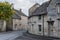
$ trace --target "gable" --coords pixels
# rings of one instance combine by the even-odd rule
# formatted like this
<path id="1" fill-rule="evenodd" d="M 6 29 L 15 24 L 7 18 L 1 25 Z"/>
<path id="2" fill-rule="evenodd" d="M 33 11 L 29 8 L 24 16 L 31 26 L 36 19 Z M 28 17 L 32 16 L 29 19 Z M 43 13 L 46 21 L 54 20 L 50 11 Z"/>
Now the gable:
<path id="1" fill-rule="evenodd" d="M 32 15 L 35 10 L 39 7 L 40 7 L 40 4 L 37 3 L 33 5 L 29 10 L 29 15 Z"/>
<path id="2" fill-rule="evenodd" d="M 56 6 L 56 1 L 54 0 L 52 0 L 47 8 L 48 14 L 48 16 L 56 16 L 57 15 Z"/>
<path id="3" fill-rule="evenodd" d="M 47 8 L 49 5 L 49 1 L 48 1 L 44 3 L 38 7 L 31 13 L 30 14 L 29 16 L 38 15 L 47 14 Z"/>
<path id="4" fill-rule="evenodd" d="M 15 9 L 15 14 L 13 15 L 13 19 L 21 19 L 21 16 L 20 16 L 18 11 L 16 10 Z"/>

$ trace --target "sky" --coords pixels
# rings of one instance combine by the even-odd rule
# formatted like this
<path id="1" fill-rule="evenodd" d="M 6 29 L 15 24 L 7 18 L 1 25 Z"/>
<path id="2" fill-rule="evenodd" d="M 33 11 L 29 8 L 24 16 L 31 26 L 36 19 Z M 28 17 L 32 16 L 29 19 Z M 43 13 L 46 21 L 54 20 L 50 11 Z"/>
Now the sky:
<path id="1" fill-rule="evenodd" d="M 29 12 L 28 11 L 30 7 L 31 7 L 36 3 L 43 4 L 41 3 L 45 2 L 49 0 L 0 0 L 0 2 L 3 1 L 7 1 L 14 4 L 14 8 L 18 10 L 21 9 L 22 9 L 22 12 L 26 14 L 27 16 Z"/>

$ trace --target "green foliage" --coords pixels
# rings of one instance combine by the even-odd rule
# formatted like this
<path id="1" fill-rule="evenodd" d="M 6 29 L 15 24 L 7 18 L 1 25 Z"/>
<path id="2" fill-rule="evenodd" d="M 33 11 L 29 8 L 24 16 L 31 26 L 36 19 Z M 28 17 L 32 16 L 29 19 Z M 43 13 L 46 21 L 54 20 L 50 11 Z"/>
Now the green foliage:
<path id="1" fill-rule="evenodd" d="M 13 4 L 11 4 L 7 2 L 0 2 L 0 20 L 7 20 L 11 18 L 12 18 L 12 17 L 14 13 L 15 12 L 13 8 Z"/>

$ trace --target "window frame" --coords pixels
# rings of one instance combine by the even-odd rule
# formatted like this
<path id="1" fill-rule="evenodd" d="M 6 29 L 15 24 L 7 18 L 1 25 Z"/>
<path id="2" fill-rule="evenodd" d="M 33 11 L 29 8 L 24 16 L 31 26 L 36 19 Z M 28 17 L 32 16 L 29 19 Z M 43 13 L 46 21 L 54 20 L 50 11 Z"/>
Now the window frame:
<path id="1" fill-rule="evenodd" d="M 32 24 L 32 28 L 34 25 L 35 24 Z"/>
<path id="2" fill-rule="evenodd" d="M 21 26 L 21 24 L 18 25 Z"/>
<path id="3" fill-rule="evenodd" d="M 39 20 L 41 20 L 41 15 L 39 15 Z"/>
<path id="4" fill-rule="evenodd" d="M 38 25 L 39 29 L 40 33 L 42 29 L 41 30 L 41 25 Z"/>
<path id="5" fill-rule="evenodd" d="M 17 27 L 17 24 L 14 24 L 15 28 Z"/>

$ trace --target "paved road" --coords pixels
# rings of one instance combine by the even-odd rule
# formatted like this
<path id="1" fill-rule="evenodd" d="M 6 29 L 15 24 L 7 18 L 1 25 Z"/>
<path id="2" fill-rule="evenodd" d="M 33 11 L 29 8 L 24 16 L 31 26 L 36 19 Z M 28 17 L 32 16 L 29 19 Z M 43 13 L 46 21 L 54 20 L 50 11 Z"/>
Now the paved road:
<path id="1" fill-rule="evenodd" d="M 26 35 L 22 34 L 27 31 L 14 31 L 12 32 L 4 32 L 0 33 L 0 40 L 60 40 L 60 39 L 50 39 L 52 38 L 48 39 L 44 39 L 40 38 L 39 39 L 35 38 L 31 35 L 27 34 L 29 35 L 24 34 Z M 32 36 L 32 37 L 31 38 L 31 36 Z"/>
<path id="2" fill-rule="evenodd" d="M 52 38 L 48 39 L 40 39 L 42 38 L 38 39 L 25 36 L 21 36 L 16 39 L 13 40 L 60 40 L 60 39 L 50 39 Z"/>
<path id="3" fill-rule="evenodd" d="M 22 36 L 24 31 L 15 31 L 11 32 L 4 32 L 0 33 L 0 40 L 11 40 L 19 36 Z"/>
<path id="4" fill-rule="evenodd" d="M 60 39 L 51 38 L 45 37 L 43 39 L 43 36 L 38 36 L 25 33 L 23 35 L 16 38 L 13 40 L 60 40 Z"/>

